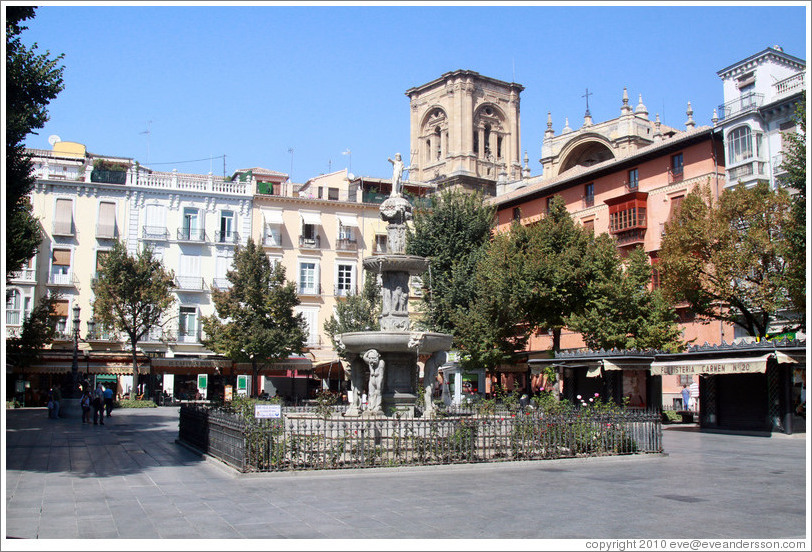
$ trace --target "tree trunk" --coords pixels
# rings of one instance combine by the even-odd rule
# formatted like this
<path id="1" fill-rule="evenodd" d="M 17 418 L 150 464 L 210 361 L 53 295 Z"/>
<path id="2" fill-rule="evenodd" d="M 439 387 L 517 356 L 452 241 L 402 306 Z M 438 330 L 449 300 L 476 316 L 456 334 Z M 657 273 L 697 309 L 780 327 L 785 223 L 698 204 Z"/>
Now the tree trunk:
<path id="1" fill-rule="evenodd" d="M 553 339 L 552 348 L 553 352 L 559 352 L 561 345 L 560 346 L 561 340 L 561 333 L 562 329 L 559 327 L 553 329 Z"/>
<path id="2" fill-rule="evenodd" d="M 252 357 L 252 397 L 257 398 L 259 394 L 258 389 L 258 369 L 256 359 Z"/>
<path id="3" fill-rule="evenodd" d="M 132 360 L 133 378 L 133 382 L 130 394 L 130 399 L 134 399 L 137 394 L 138 384 L 138 376 L 137 353 L 137 340 L 131 339 Z"/>

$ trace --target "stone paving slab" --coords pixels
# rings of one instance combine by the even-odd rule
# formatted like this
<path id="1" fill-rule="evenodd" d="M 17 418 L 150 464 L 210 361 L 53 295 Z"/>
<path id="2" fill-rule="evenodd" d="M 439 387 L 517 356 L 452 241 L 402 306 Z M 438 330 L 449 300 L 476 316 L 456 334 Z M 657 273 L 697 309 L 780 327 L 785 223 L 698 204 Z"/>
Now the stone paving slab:
<path id="1" fill-rule="evenodd" d="M 229 539 L 511 539 L 612 538 L 805 538 L 807 441 L 804 435 L 763 437 L 700 432 L 694 427 L 676 427 L 664 430 L 665 455 L 610 457 L 488 464 L 242 475 L 177 443 L 178 408 L 163 407 L 155 409 L 122 409 L 100 427 L 69 419 L 49 420 L 42 408 L 5 411 L 5 537 L 16 539 L 85 539 L 83 549 L 111 549 L 110 539 L 218 539 L 218 548 Z"/>

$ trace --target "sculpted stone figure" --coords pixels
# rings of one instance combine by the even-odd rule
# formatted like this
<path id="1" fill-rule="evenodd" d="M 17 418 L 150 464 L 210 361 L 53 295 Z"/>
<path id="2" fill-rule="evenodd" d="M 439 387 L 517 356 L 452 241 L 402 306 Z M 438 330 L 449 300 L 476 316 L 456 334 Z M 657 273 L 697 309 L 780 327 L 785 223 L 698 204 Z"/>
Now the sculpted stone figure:
<path id="1" fill-rule="evenodd" d="M 368 410 L 372 413 L 382 413 L 382 392 L 385 364 L 378 351 L 374 349 L 370 349 L 363 354 L 363 359 L 367 364 L 370 370 L 368 400 Z"/>
<path id="2" fill-rule="evenodd" d="M 431 355 L 424 365 L 424 374 L 423 378 L 424 394 L 424 417 L 428 417 L 434 412 L 433 393 L 437 374 L 439 367 L 446 363 L 447 359 L 447 351 L 437 351 Z"/>
<path id="3" fill-rule="evenodd" d="M 388 157 L 388 161 L 393 164 L 392 189 L 390 193 L 390 197 L 400 197 L 402 188 L 402 174 L 405 169 L 400 153 L 395 153 L 395 161 Z"/>
<path id="4" fill-rule="evenodd" d="M 348 374 L 350 381 L 352 396 L 349 407 L 344 415 L 348 416 L 359 416 L 361 413 L 361 396 L 363 392 L 363 381 L 364 377 L 363 362 L 356 354 L 351 360 L 345 370 Z"/>

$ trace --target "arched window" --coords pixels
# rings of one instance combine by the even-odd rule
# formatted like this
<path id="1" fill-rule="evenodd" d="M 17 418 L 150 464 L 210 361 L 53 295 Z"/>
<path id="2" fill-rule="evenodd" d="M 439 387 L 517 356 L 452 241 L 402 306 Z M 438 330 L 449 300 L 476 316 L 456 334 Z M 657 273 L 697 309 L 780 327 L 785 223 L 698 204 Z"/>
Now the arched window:
<path id="1" fill-rule="evenodd" d="M 753 142 L 751 130 L 748 126 L 743 126 L 735 129 L 728 135 L 729 146 L 728 155 L 728 163 L 736 163 L 753 157 Z"/>
<path id="2" fill-rule="evenodd" d="M 486 124 L 484 128 L 484 154 L 486 158 L 491 154 L 490 145 L 490 141 L 491 125 Z"/>
<path id="3" fill-rule="evenodd" d="M 435 128 L 435 137 L 436 143 L 435 147 L 436 153 L 436 160 L 440 160 L 442 155 L 441 146 L 441 129 L 439 126 Z"/>

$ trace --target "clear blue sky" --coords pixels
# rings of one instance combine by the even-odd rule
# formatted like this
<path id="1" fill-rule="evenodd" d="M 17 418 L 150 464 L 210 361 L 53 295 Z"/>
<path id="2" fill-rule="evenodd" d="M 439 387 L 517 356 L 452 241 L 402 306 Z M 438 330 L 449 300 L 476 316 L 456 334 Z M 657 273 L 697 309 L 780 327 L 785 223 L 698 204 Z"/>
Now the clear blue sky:
<path id="1" fill-rule="evenodd" d="M 565 5 L 473 6 L 469 5 L 287 6 L 252 4 L 240 6 L 62 6 L 57 3 L 38 8 L 22 37 L 25 44 L 38 43 L 39 50 L 65 54 L 65 89 L 49 106 L 50 122 L 26 142 L 27 147 L 49 148 L 49 134 L 85 144 L 92 153 L 132 157 L 158 170 L 223 174 L 223 154 L 228 175 L 238 168 L 259 166 L 291 174 L 295 182 L 348 166 L 357 175 L 389 177 L 391 168 L 386 159 L 399 151 L 409 160 L 409 103 L 404 91 L 460 68 L 525 86 L 521 99 L 521 149 L 529 153 L 532 175 L 540 174 L 540 150 L 549 110 L 558 134 L 568 116 L 571 128 L 580 128 L 585 110 L 584 91 L 590 89 L 589 107 L 595 122 L 619 116 L 624 85 L 635 107 L 640 93 L 653 121 L 658 112 L 663 123 L 683 129 L 689 100 L 697 123 L 709 125 L 714 107 L 722 103 L 722 85 L 716 71 L 773 45 L 781 45 L 786 53 L 808 60 L 808 6 L 800 2 L 790 6 L 725 3 L 712 7 L 687 4 L 668 6 Z"/>

